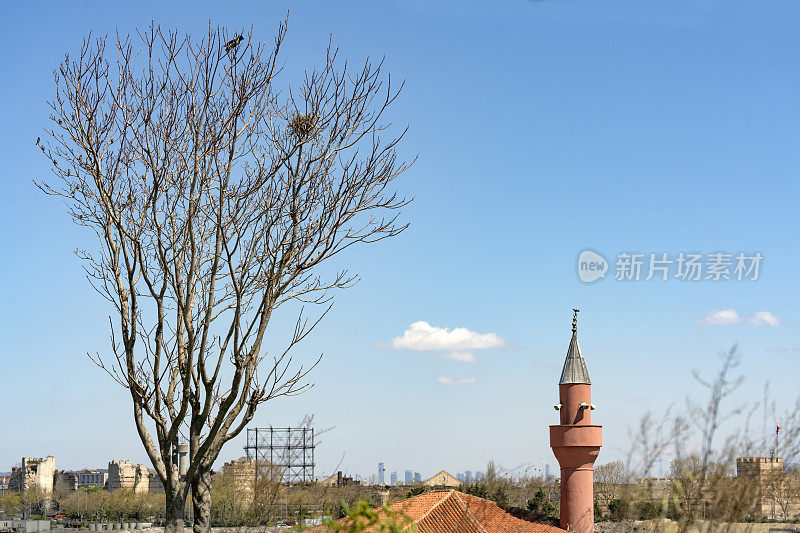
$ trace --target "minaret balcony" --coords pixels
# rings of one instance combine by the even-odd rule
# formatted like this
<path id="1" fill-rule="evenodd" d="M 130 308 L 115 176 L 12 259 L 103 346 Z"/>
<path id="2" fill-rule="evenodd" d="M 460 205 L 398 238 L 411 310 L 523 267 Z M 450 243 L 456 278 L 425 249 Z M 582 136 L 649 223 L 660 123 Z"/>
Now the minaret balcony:
<path id="1" fill-rule="evenodd" d="M 598 447 L 602 446 L 602 426 L 598 425 L 550 425 L 550 444 L 552 448 L 571 447 Z"/>

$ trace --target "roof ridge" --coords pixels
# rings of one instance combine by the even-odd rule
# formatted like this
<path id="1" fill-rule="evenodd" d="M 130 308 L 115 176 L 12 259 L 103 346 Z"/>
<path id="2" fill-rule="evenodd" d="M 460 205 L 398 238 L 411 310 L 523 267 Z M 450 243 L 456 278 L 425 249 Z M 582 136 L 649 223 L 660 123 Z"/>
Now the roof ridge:
<path id="1" fill-rule="evenodd" d="M 463 496 L 471 496 L 475 498 L 489 502 L 490 504 L 494 502 L 476 496 L 468 495 L 459 491 L 452 491 L 458 494 L 458 501 L 464 511 L 466 517 L 474 523 L 477 527 L 479 531 L 486 533 L 487 530 L 476 517 L 474 517 L 470 511 L 469 507 L 464 500 Z"/>
<path id="2" fill-rule="evenodd" d="M 451 489 L 446 491 L 431 491 L 431 493 L 442 492 L 447 492 L 447 494 L 442 498 L 434 505 L 423 515 L 417 520 L 417 524 L 426 518 L 426 517 L 430 515 L 433 510 L 435 509 L 451 496 L 454 491 L 455 490 Z M 419 496 L 425 496 L 423 494 Z"/>

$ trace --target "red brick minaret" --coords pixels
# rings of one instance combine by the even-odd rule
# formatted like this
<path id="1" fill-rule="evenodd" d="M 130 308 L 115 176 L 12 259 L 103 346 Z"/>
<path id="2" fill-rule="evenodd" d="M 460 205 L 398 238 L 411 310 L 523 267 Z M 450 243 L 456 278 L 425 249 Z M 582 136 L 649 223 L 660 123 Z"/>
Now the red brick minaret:
<path id="1" fill-rule="evenodd" d="M 593 473 L 593 464 L 598 455 L 601 444 L 602 426 L 591 424 L 591 411 L 595 408 L 591 401 L 591 384 L 586 366 L 579 347 L 577 337 L 577 316 L 578 310 L 574 310 L 571 340 L 559 384 L 559 403 L 555 407 L 560 412 L 560 424 L 550 426 L 550 434 L 551 446 L 561 468 L 561 477 L 560 526 L 576 533 L 592 533 L 594 529 Z"/>

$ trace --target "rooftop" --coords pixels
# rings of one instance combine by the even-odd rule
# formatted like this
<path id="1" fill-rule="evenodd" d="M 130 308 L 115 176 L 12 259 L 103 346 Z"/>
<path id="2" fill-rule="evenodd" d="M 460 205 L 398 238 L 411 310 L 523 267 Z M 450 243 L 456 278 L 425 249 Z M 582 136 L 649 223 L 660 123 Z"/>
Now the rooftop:
<path id="1" fill-rule="evenodd" d="M 503 532 L 520 533 L 564 533 L 564 530 L 549 524 L 531 522 L 516 518 L 499 507 L 495 502 L 453 490 L 440 490 L 425 493 L 390 505 L 389 510 L 402 516 L 396 518 L 400 524 L 403 518 L 416 525 L 420 533 L 499 533 Z M 318 526 L 308 531 L 323 532 L 330 530 L 325 526 Z M 378 531 L 377 526 L 372 526 L 363 531 L 368 532 Z"/>

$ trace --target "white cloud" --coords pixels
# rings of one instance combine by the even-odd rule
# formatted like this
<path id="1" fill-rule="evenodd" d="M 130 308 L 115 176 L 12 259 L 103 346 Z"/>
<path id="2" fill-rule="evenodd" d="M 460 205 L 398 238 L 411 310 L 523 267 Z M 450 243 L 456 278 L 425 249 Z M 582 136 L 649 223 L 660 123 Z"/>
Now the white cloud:
<path id="1" fill-rule="evenodd" d="M 456 379 L 446 376 L 441 376 L 436 379 L 437 383 L 445 385 L 470 385 L 475 384 L 477 380 L 473 377 L 467 378 Z"/>
<path id="2" fill-rule="evenodd" d="M 704 318 L 697 321 L 697 325 L 726 325 L 738 323 L 745 321 L 745 316 L 740 315 L 736 310 L 730 308 L 721 310 L 709 312 Z M 770 311 L 759 311 L 746 319 L 749 324 L 755 326 L 767 325 L 772 327 L 776 327 L 780 325 L 780 319 Z"/>
<path id="3" fill-rule="evenodd" d="M 402 335 L 393 339 L 389 344 L 383 346 L 393 349 L 404 349 L 416 351 L 458 351 L 503 348 L 506 344 L 505 339 L 494 333 L 479 334 L 462 327 L 452 329 L 433 326 L 424 321 L 418 321 L 411 324 Z"/>
<path id="4" fill-rule="evenodd" d="M 763 324 L 768 325 L 772 327 L 776 327 L 780 325 L 779 318 L 769 311 L 760 311 L 755 313 L 749 320 L 752 325 L 759 326 Z"/>
<path id="5" fill-rule="evenodd" d="M 447 352 L 437 356 L 437 358 L 447 360 L 461 362 L 473 362 L 477 360 L 476 356 L 470 352 L 460 351 L 455 351 L 453 352 Z"/>
<path id="6" fill-rule="evenodd" d="M 726 325 L 741 322 L 742 318 L 737 311 L 731 308 L 722 310 L 709 312 L 709 314 L 704 318 L 698 321 L 698 325 L 708 324 L 709 325 Z"/>

